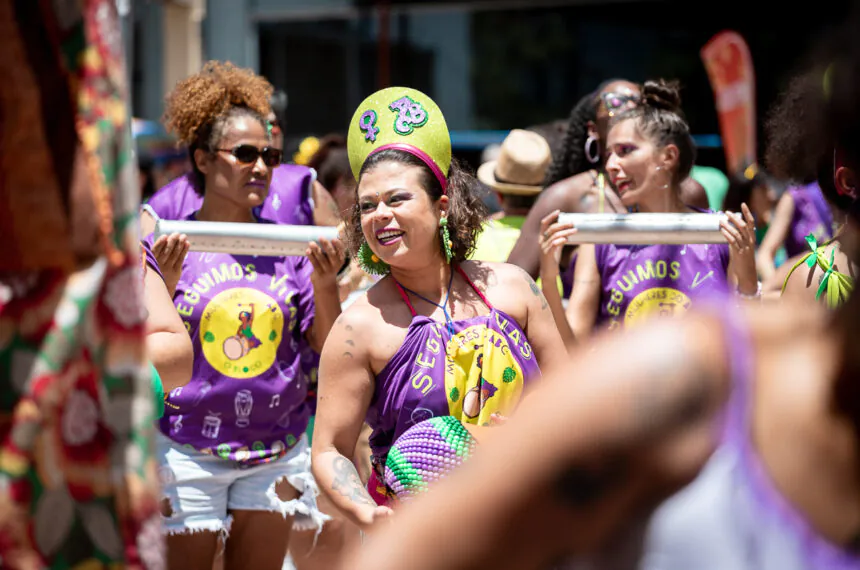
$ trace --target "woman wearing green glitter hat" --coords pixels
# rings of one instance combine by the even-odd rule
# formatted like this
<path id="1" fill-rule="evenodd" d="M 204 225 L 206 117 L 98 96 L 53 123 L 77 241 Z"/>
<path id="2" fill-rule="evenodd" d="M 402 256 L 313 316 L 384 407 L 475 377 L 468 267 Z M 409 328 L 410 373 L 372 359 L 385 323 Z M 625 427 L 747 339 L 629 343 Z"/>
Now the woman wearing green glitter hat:
<path id="1" fill-rule="evenodd" d="M 412 89 L 397 87 L 376 92 L 359 106 L 349 127 L 348 146 L 351 166 L 357 182 L 357 204 L 346 227 L 347 243 L 367 271 L 384 277 L 338 318 L 321 355 L 318 412 L 313 445 L 313 470 L 321 488 L 346 515 L 365 529 L 390 513 L 391 488 L 381 483 L 389 450 L 405 430 L 428 419 L 451 416 L 475 432 L 511 414 L 529 385 L 564 355 L 564 349 L 545 299 L 531 277 L 513 265 L 466 261 L 485 216 L 476 180 L 452 160 L 450 138 L 442 112 L 428 96 Z M 350 459 L 364 420 L 373 430 L 370 440 L 374 470 L 367 490 L 363 487 Z"/>

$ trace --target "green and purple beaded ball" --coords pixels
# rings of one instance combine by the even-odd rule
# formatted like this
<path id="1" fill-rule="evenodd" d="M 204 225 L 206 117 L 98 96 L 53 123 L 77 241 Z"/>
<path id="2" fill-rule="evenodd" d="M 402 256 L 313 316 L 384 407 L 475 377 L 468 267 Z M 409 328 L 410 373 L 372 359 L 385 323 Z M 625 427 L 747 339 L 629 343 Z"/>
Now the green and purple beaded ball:
<path id="1" fill-rule="evenodd" d="M 406 499 L 427 490 L 429 485 L 442 478 L 466 460 L 473 453 L 477 442 L 459 420 L 452 416 L 442 416 L 428 419 L 416 424 L 405 431 L 390 448 L 384 471 L 384 482 L 396 495 L 399 499 Z"/>

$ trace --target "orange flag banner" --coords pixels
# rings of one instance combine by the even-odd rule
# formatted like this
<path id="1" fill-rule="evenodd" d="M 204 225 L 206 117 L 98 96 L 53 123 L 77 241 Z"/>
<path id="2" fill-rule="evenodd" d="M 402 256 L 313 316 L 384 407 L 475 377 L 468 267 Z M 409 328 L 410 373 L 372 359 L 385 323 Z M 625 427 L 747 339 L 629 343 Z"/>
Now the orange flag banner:
<path id="1" fill-rule="evenodd" d="M 740 174 L 750 165 L 756 162 L 756 144 L 755 77 L 750 51 L 744 39 L 738 33 L 731 31 L 723 31 L 714 36 L 701 50 L 700 54 L 708 74 L 715 98 L 722 140 L 726 156 L 727 171 L 731 174 Z"/>

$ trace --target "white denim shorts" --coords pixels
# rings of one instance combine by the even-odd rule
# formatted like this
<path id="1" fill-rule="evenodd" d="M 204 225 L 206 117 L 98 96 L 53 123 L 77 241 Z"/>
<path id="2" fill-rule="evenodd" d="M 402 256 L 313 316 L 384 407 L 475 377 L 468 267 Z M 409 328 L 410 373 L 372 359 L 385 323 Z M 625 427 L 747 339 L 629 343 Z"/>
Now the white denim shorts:
<path id="1" fill-rule="evenodd" d="M 293 529 L 321 531 L 324 521 L 331 519 L 319 510 L 315 499 L 319 492 L 311 473 L 309 448 L 306 435 L 302 435 L 294 446 L 284 457 L 269 463 L 247 466 L 182 446 L 157 431 L 156 440 L 156 452 L 163 495 L 169 503 L 171 514 L 163 517 L 165 531 L 169 534 L 202 531 L 229 533 L 231 518 L 228 512 L 236 510 L 279 512 L 285 516 L 295 516 Z M 300 493 L 296 499 L 284 501 L 277 496 L 275 486 L 284 479 Z"/>

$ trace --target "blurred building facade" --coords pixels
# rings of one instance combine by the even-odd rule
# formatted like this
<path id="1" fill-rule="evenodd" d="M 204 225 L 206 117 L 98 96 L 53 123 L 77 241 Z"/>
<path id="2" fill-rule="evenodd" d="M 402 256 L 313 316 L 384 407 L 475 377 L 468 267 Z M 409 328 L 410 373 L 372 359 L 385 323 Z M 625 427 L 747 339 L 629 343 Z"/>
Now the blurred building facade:
<path id="1" fill-rule="evenodd" d="M 405 84 L 427 92 L 442 106 L 451 130 L 496 132 L 565 118 L 576 100 L 606 78 L 623 77 L 637 82 L 654 76 L 681 79 L 685 110 L 695 133 L 718 133 L 712 91 L 698 51 L 718 31 L 734 28 L 748 40 L 756 67 L 758 106 L 765 111 L 789 77 L 798 58 L 825 26 L 838 20 L 850 2 L 821 0 L 818 11 L 781 12 L 779 19 L 748 18 L 748 4 L 730 1 L 696 3 L 678 0 L 132 0 L 127 30 L 131 31 L 133 103 L 137 117 L 156 120 L 161 116 L 164 94 L 180 79 L 197 70 L 208 59 L 227 60 L 256 70 L 289 95 L 285 129 L 290 139 L 344 130 L 356 105 L 370 92 L 384 85 Z"/>

